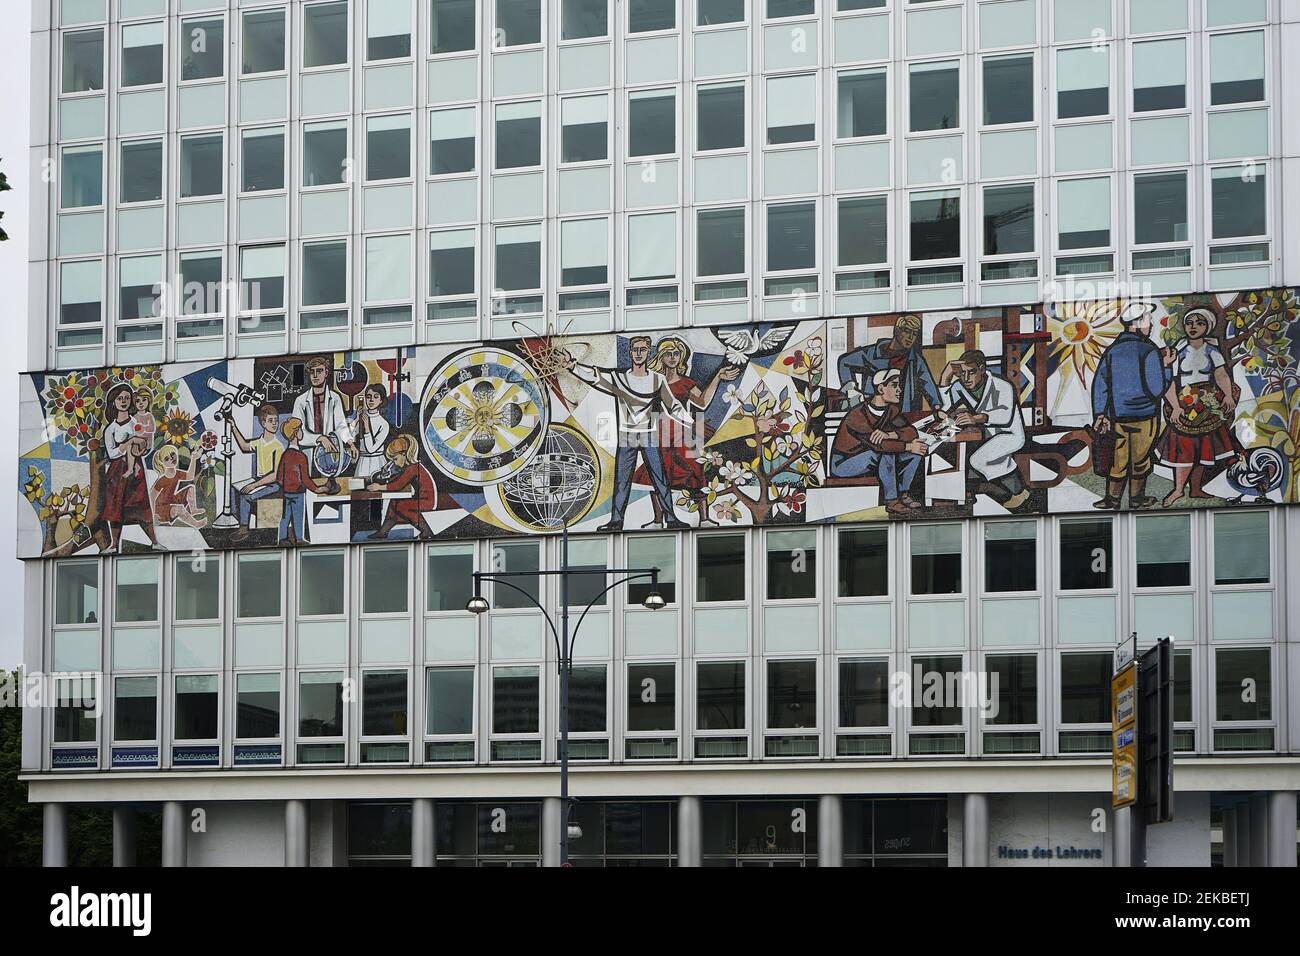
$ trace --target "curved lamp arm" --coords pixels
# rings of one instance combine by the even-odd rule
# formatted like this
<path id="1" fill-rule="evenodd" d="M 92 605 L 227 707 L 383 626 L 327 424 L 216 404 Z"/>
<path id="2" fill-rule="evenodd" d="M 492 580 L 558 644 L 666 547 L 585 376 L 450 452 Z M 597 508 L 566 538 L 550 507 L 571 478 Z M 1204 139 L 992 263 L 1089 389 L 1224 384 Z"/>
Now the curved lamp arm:
<path id="1" fill-rule="evenodd" d="M 571 656 L 572 648 L 576 641 L 577 632 L 582 622 L 598 601 L 615 588 L 638 578 L 650 577 L 657 580 L 657 571 L 655 572 L 643 572 L 629 575 L 609 585 L 593 598 L 582 612 L 572 630 L 570 636 L 569 658 Z"/>
<path id="2" fill-rule="evenodd" d="M 558 655 L 561 651 L 561 643 L 559 635 L 550 617 L 537 599 L 529 592 L 503 579 L 496 577 L 490 574 L 475 575 L 476 581 L 490 581 L 497 585 L 502 585 L 510 588 L 525 596 L 541 613 L 552 635 Z"/>

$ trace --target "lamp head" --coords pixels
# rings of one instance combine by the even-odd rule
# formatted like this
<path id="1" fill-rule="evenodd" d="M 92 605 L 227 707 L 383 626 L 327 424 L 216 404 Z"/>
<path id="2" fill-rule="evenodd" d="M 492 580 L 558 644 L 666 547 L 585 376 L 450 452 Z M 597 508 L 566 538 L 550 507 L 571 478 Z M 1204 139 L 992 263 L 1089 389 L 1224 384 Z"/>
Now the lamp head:
<path id="1" fill-rule="evenodd" d="M 466 611 L 477 615 L 482 614 L 490 610 L 490 605 L 486 598 L 476 593 L 466 604 Z"/>
<path id="2" fill-rule="evenodd" d="M 657 610 L 661 609 L 666 605 L 666 601 L 658 591 L 655 590 L 646 596 L 643 602 L 643 606 L 649 610 Z"/>

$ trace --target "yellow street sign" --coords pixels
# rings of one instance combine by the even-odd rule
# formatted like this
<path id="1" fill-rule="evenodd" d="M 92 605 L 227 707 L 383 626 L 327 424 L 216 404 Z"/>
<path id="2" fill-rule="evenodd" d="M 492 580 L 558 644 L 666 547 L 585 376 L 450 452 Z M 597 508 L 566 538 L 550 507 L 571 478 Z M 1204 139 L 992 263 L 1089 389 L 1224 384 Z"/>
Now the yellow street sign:
<path id="1" fill-rule="evenodd" d="M 1114 808 L 1131 806 L 1138 798 L 1137 785 L 1138 781 L 1136 740 L 1137 668 L 1136 662 L 1131 662 L 1112 677 L 1111 688 L 1112 708 L 1112 804 Z"/>

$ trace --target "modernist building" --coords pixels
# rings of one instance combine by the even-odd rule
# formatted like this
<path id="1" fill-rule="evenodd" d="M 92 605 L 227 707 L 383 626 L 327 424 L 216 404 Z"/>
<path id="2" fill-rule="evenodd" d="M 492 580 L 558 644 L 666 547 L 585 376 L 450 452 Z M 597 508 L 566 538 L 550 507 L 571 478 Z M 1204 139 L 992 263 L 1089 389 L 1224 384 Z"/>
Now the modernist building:
<path id="1" fill-rule="evenodd" d="M 561 602 L 554 577 L 489 588 L 490 614 L 467 614 L 472 572 L 555 569 L 566 525 L 575 566 L 660 568 L 661 611 L 642 608 L 649 584 L 581 588 L 571 714 L 576 865 L 1105 865 L 1116 861 L 1109 764 L 1111 652 L 1124 635 L 1176 640 L 1176 820 L 1148 832 L 1151 864 L 1295 865 L 1300 751 L 1300 319 L 1300 114 L 1295 99 L 1300 3 L 1275 0 L 33 0 L 33 193 L 28 370 L 21 387 L 19 554 L 25 561 L 24 665 L 84 699 L 28 714 L 22 756 L 31 799 L 44 804 L 47 861 L 63 860 L 68 805 L 113 806 L 121 860 L 130 860 L 133 813 L 163 806 L 165 863 L 536 865 L 556 862 L 560 831 L 557 656 L 543 615 Z M 989 699 L 929 695 L 929 675 L 973 675 Z"/>

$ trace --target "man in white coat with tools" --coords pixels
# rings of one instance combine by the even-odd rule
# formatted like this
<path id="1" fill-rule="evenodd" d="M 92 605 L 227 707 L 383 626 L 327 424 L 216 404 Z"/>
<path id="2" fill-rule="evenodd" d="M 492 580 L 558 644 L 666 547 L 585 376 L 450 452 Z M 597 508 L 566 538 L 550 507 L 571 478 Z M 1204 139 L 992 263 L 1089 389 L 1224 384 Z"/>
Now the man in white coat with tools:
<path id="1" fill-rule="evenodd" d="M 969 457 L 969 467 L 983 479 L 977 490 L 991 497 L 1009 511 L 1019 508 L 1028 500 L 1029 492 L 1024 486 L 1017 469 L 1014 456 L 1025 444 L 1024 430 L 1015 390 L 1010 382 L 988 372 L 986 355 L 980 350 L 968 350 L 956 360 L 948 363 L 943 370 L 939 384 L 945 407 L 938 414 L 962 428 L 979 427 L 985 439 Z"/>

